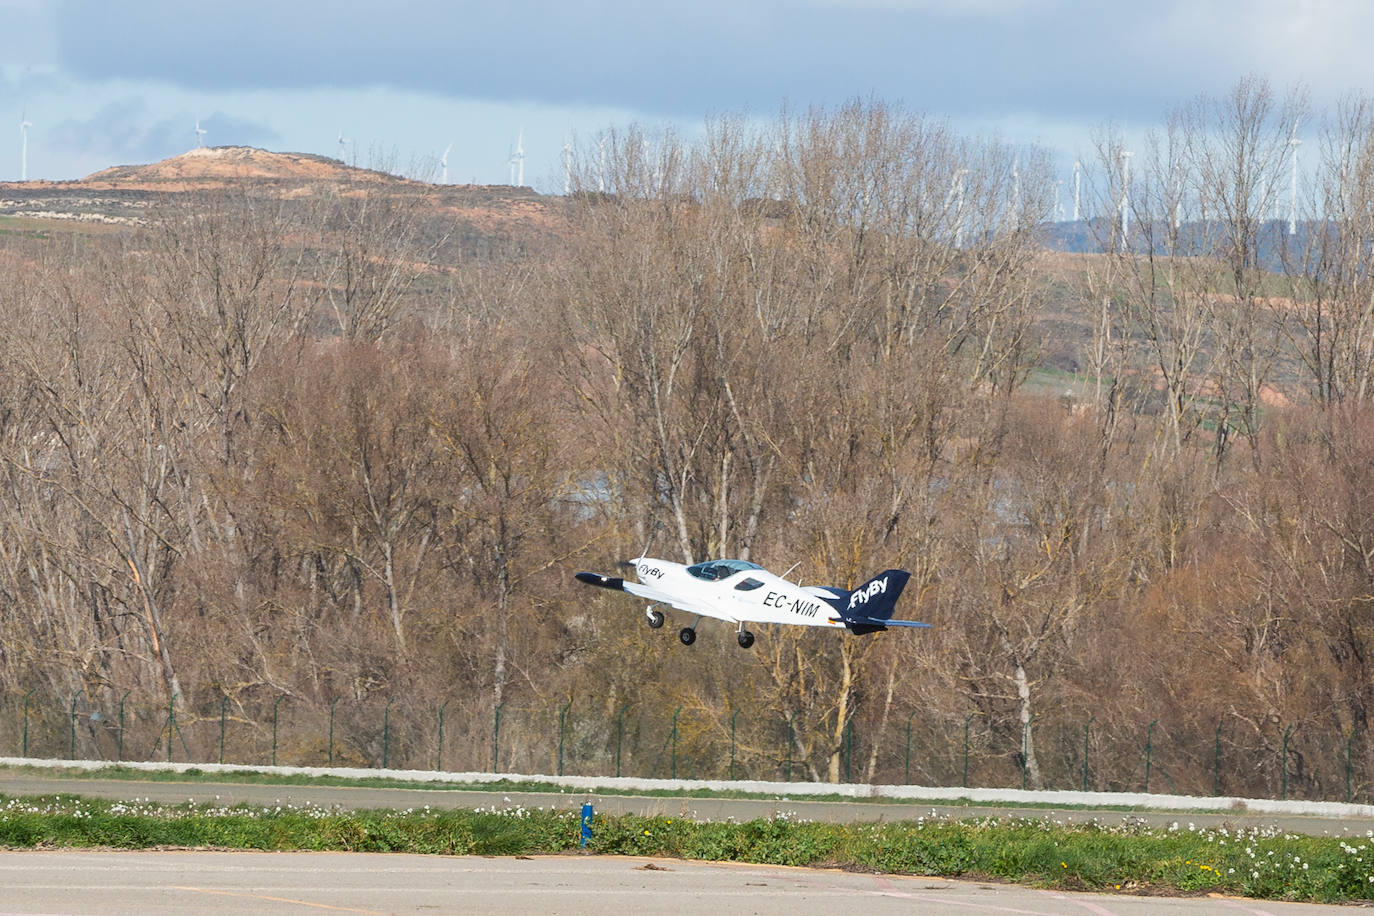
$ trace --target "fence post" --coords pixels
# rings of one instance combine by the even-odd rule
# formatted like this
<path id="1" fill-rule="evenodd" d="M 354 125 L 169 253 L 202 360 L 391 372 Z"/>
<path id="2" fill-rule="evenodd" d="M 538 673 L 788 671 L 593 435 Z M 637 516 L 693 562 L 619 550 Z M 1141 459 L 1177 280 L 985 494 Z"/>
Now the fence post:
<path id="1" fill-rule="evenodd" d="M 1287 782 L 1287 750 L 1290 736 L 1294 727 L 1291 723 L 1284 731 L 1282 739 L 1281 764 L 1281 800 L 1286 800 Z"/>
<path id="2" fill-rule="evenodd" d="M 904 763 L 904 785 L 909 784 L 910 746 L 911 737 L 912 719 L 919 710 L 914 710 L 908 717 L 906 724 L 906 733 Z"/>
<path id="3" fill-rule="evenodd" d="M 69 760 L 75 760 L 76 714 L 76 704 L 79 694 L 74 694 L 72 698 L 69 713 L 70 727 Z"/>
<path id="4" fill-rule="evenodd" d="M 844 742 L 845 782 L 852 785 L 852 764 L 853 742 L 853 731 L 854 727 L 853 720 L 851 717 L 846 724 L 844 734 Z"/>
<path id="5" fill-rule="evenodd" d="M 278 736 L 279 708 L 280 702 L 286 698 L 284 694 L 274 700 L 273 711 L 272 754 L 272 765 L 277 766 Z"/>
<path id="6" fill-rule="evenodd" d="M 30 696 L 34 693 L 34 689 L 30 689 L 24 696 L 23 701 L 23 721 L 22 744 L 22 751 L 21 756 L 27 758 L 28 754 L 28 720 L 29 700 Z"/>
<path id="7" fill-rule="evenodd" d="M 389 763 L 389 711 L 395 699 L 389 699 L 384 709 L 383 753 L 382 764 L 382 769 L 388 769 Z"/>
<path id="8" fill-rule="evenodd" d="M 1215 797 L 1220 795 L 1219 786 L 1220 759 L 1220 734 L 1224 720 L 1219 719 L 1214 736 L 1214 784 L 1213 795 Z"/>
<path id="9" fill-rule="evenodd" d="M 678 718 L 682 708 L 680 705 L 676 710 L 672 718 L 671 735 L 671 778 L 676 779 L 676 766 L 677 748 L 678 730 L 677 726 Z"/>
<path id="10" fill-rule="evenodd" d="M 566 715 L 573 701 L 570 696 L 569 702 L 560 709 L 559 716 L 559 733 L 557 767 L 557 775 L 563 776 L 564 748 L 565 726 Z"/>
<path id="11" fill-rule="evenodd" d="M 1354 726 L 1347 738 L 1346 745 L 1345 777 L 1346 789 L 1346 802 L 1350 803 L 1352 799 L 1351 788 L 1351 757 L 1353 741 L 1355 733 Z"/>
<path id="12" fill-rule="evenodd" d="M 615 755 L 616 767 L 615 774 L 618 779 L 621 775 L 621 756 L 623 733 L 623 717 L 630 704 L 624 704 L 617 713 L 617 733 L 616 756 Z"/>
<path id="13" fill-rule="evenodd" d="M 436 764 L 436 771 L 442 772 L 443 731 L 444 713 L 449 700 L 445 700 L 441 705 L 438 712 L 438 744 Z"/>
<path id="14" fill-rule="evenodd" d="M 1088 791 L 1089 781 L 1089 759 L 1090 745 L 1089 741 L 1091 724 L 1095 721 L 1095 714 L 1092 714 L 1084 727 L 1084 753 L 1083 768 L 1082 791 Z"/>
<path id="15" fill-rule="evenodd" d="M 1149 792 L 1149 787 L 1151 766 L 1152 744 L 1152 732 L 1158 720 L 1151 721 L 1147 729 L 1147 740 L 1145 750 L 1145 781 L 1144 790 L 1147 795 Z"/>
<path id="16" fill-rule="evenodd" d="M 1038 714 L 1032 714 L 1023 727 L 1022 766 L 1022 791 L 1026 790 L 1027 775 L 1029 748 L 1029 738 L 1031 726 Z"/>
<path id="17" fill-rule="evenodd" d="M 328 766 L 333 767 L 334 749 L 334 730 L 335 708 L 340 698 L 336 697 L 331 702 L 329 709 L 328 738 Z"/>
<path id="18" fill-rule="evenodd" d="M 125 702 L 128 696 L 132 691 L 127 689 L 121 698 L 119 706 L 118 749 L 117 752 L 117 760 L 122 761 L 124 741 L 125 709 Z"/>
<path id="19" fill-rule="evenodd" d="M 501 715 L 502 709 L 505 705 L 504 701 L 494 708 L 493 739 L 492 772 L 499 772 L 499 734 Z"/>
<path id="20" fill-rule="evenodd" d="M 793 714 L 789 714 L 787 721 L 786 762 L 786 777 L 785 781 L 791 782 L 792 764 L 792 749 L 794 741 Z"/>
<path id="21" fill-rule="evenodd" d="M 226 694 L 221 701 L 220 730 L 219 753 L 218 763 L 223 765 L 226 726 L 226 707 L 229 698 Z"/>
<path id="22" fill-rule="evenodd" d="M 730 752 L 730 780 L 735 781 L 736 729 L 736 720 L 741 710 L 737 709 L 732 714 L 730 722 L 731 745 Z"/>
<path id="23" fill-rule="evenodd" d="M 167 741 L 167 761 L 172 762 L 173 741 L 175 736 L 175 701 L 180 693 L 174 693 L 169 699 L 169 711 Z"/>
<path id="24" fill-rule="evenodd" d="M 968 782 L 970 739 L 970 724 L 976 713 L 970 713 L 966 719 L 964 729 L 964 746 L 963 779 L 962 786 L 967 788 Z"/>

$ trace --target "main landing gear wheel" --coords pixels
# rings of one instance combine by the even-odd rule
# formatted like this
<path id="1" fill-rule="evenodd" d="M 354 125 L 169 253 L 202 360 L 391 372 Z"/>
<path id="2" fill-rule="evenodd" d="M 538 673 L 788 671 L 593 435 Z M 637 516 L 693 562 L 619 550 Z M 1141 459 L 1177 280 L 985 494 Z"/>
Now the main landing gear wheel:
<path id="1" fill-rule="evenodd" d="M 679 638 L 682 644 L 686 646 L 692 645 L 695 641 L 696 637 L 696 633 L 694 629 L 690 627 L 684 627 L 679 634 Z"/>
<path id="2" fill-rule="evenodd" d="M 651 608 L 646 611 L 646 615 L 648 619 L 648 626 L 653 629 L 661 628 L 664 624 L 665 620 L 663 613 Z"/>
<path id="3" fill-rule="evenodd" d="M 741 648 L 748 649 L 754 644 L 755 638 L 751 631 L 743 630 L 738 633 L 738 643 Z"/>

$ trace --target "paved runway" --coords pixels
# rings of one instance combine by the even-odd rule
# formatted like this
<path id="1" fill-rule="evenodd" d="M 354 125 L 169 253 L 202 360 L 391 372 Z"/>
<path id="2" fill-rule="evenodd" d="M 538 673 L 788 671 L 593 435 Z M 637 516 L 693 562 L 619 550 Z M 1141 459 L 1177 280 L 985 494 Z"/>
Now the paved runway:
<path id="1" fill-rule="evenodd" d="M 1153 898 L 1124 895 L 1077 894 L 935 878 L 884 876 L 825 870 L 605 856 L 544 856 L 528 858 L 441 857 L 396 854 L 173 851 L 0 851 L 0 914 L 213 914 L 355 913 L 360 914 L 503 913 L 511 916 L 590 913 L 673 914 L 677 916 L 712 916 L 743 912 L 777 916 L 855 912 L 870 916 L 889 914 L 1093 914 L 1097 916 L 1132 916 L 1164 912 L 1188 914 L 1349 914 L 1349 908 L 1254 901 L 1236 898 Z"/>
<path id="2" fill-rule="evenodd" d="M 284 804 L 350 809 L 463 808 L 503 809 L 513 807 L 574 809 L 589 800 L 601 814 L 663 815 L 713 821 L 746 821 L 783 815 L 799 819 L 831 823 L 909 820 L 935 815 L 958 819 L 994 816 L 1045 817 L 1064 822 L 1095 821 L 1118 825 L 1126 817 L 1154 826 L 1192 825 L 1272 826 L 1288 832 L 1336 836 L 1363 836 L 1374 827 L 1374 819 L 1239 813 L 1224 814 L 1072 809 L 1059 811 L 1025 807 L 946 805 L 913 802 L 893 803 L 667 797 L 604 794 L 576 791 L 532 793 L 421 788 L 412 789 L 335 786 L 280 786 L 192 781 L 181 783 L 93 778 L 59 778 L 0 772 L 0 795 L 77 795 L 124 800 L 144 798 L 163 803 L 196 802 L 269 806 Z"/>

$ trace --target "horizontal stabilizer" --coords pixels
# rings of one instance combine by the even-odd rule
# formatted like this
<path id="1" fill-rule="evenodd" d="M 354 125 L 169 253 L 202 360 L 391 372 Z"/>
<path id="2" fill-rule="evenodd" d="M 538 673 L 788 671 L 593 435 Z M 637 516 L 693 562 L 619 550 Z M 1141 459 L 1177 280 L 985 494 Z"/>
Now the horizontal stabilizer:
<path id="1" fill-rule="evenodd" d="M 874 626 L 882 628 L 891 626 L 921 628 L 931 628 L 932 624 L 923 622 L 863 617 L 848 617 L 846 618 L 832 618 L 832 622 L 843 623 L 852 627 L 856 625 L 866 627 Z"/>
<path id="2" fill-rule="evenodd" d="M 606 576 L 589 572 L 579 572 L 574 576 L 577 580 L 590 585 L 615 590 L 626 591 L 623 578 Z"/>

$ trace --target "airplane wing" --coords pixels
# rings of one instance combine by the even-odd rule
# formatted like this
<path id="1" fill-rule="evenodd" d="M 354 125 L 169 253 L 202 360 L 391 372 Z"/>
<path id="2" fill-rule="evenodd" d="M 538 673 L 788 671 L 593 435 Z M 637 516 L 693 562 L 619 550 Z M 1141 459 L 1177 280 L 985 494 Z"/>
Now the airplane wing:
<path id="1" fill-rule="evenodd" d="M 578 572 L 575 577 L 582 582 L 599 587 L 625 592 L 658 604 L 664 604 L 685 612 L 732 622 L 739 622 L 733 618 L 724 616 L 716 609 L 684 600 L 680 597 L 642 583 L 627 581 L 619 577 L 614 577 L 588 572 Z"/>

